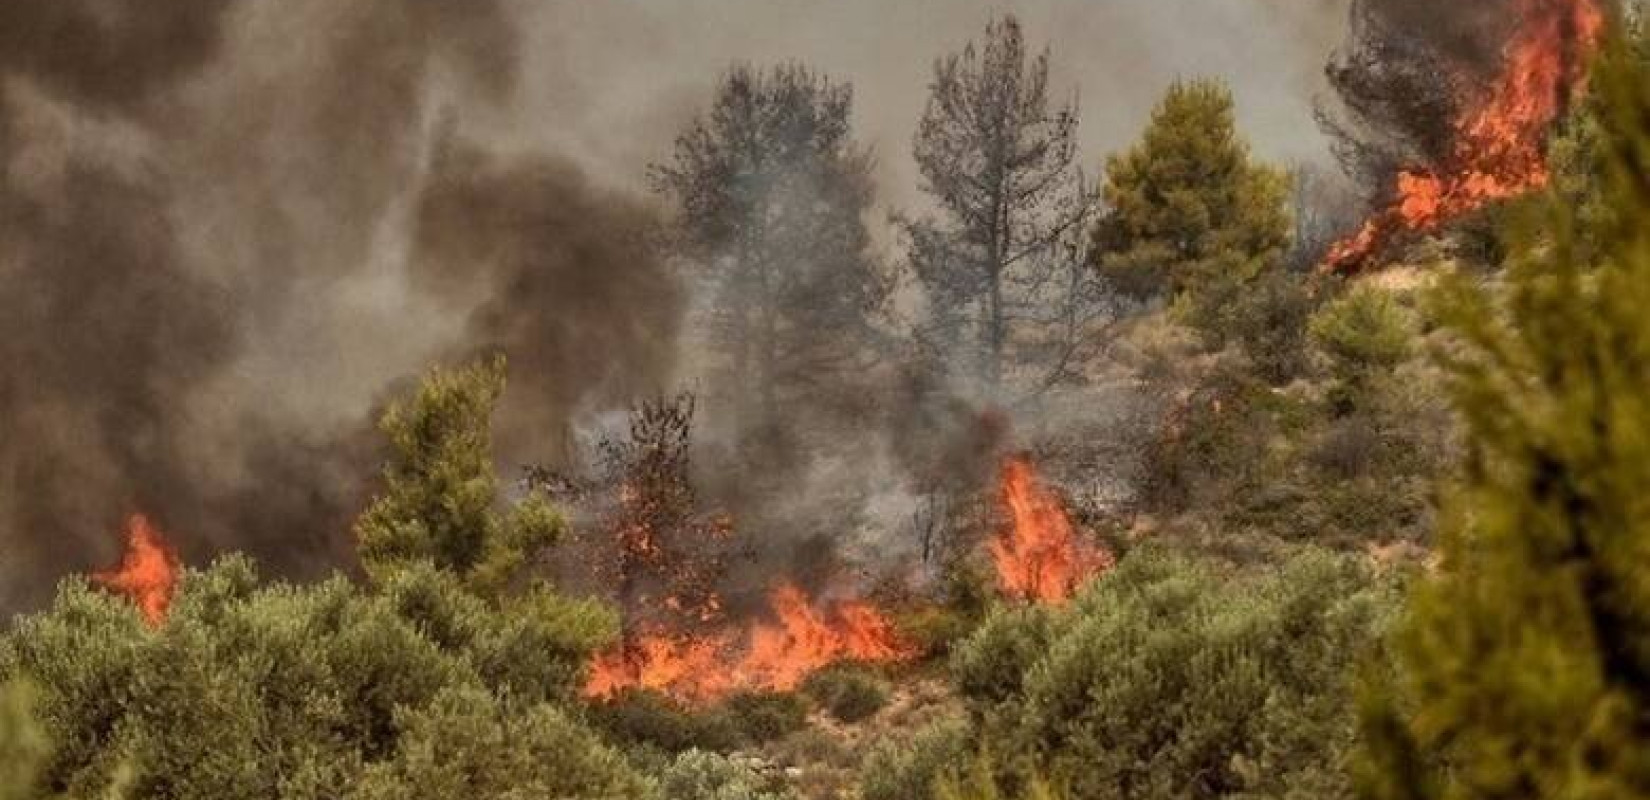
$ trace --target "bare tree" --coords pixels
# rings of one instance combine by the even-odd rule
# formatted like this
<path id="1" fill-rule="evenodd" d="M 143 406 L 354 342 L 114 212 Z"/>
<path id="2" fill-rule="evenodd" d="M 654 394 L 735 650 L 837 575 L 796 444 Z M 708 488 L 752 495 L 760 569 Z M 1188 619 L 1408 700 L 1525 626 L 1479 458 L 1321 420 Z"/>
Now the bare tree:
<path id="1" fill-rule="evenodd" d="M 925 191 L 938 207 L 938 218 L 905 219 L 912 265 L 930 300 L 924 338 L 983 384 L 988 394 L 1000 398 L 1009 382 L 1025 378 L 1034 390 L 1070 378 L 1092 323 L 1106 312 L 1105 295 L 1084 261 L 1084 233 L 1096 202 L 1076 165 L 1076 104 L 1050 108 L 1048 51 L 1029 56 L 1018 20 L 1009 15 L 987 25 L 984 41 L 936 61 L 930 97 L 913 144 Z"/>
<path id="2" fill-rule="evenodd" d="M 579 566 L 594 587 L 610 594 L 625 614 L 627 632 L 659 624 L 675 631 L 718 622 L 723 614 L 722 585 L 733 560 L 744 555 L 728 516 L 703 510 L 690 475 L 696 397 L 686 392 L 640 402 L 632 407 L 627 428 L 596 443 L 594 475 L 570 476 L 540 467 L 529 467 L 525 479 L 532 487 L 550 491 L 585 518 L 574 543 Z"/>

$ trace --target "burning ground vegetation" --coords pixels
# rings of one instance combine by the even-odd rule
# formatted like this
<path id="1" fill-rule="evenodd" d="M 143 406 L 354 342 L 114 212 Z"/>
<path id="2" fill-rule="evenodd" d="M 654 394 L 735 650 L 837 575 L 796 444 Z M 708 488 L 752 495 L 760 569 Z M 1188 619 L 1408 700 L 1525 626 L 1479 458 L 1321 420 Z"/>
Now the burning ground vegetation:
<path id="1" fill-rule="evenodd" d="M 236 351 L 296 311 L 218 306 L 252 276 L 193 271 L 191 201 L 170 197 L 175 154 L 122 162 L 152 139 L 189 138 L 191 113 L 237 79 L 232 52 L 282 24 L 231 0 L 181 3 L 148 19 L 68 0 L 0 14 L 61 48 L 19 39 L 0 51 L 0 271 L 34 301 L 0 300 L 23 324 L 5 362 L 39 390 L 0 374 L 0 503 L 0 607 L 16 612 L 0 631 L 0 798 L 567 798 L 660 800 L 1650 797 L 1650 560 L 1642 490 L 1650 473 L 1650 48 L 1638 7 L 1595 0 L 1350 0 L 1317 115 L 1345 177 L 1266 164 L 1247 147 L 1233 93 L 1220 77 L 1173 82 L 1132 144 L 1105 158 L 1098 187 L 1083 179 L 1077 111 L 1049 90 L 1051 63 L 1014 16 L 998 16 L 934 65 L 911 150 L 925 203 L 901 214 L 870 214 L 891 176 L 852 135 L 853 88 L 798 62 L 733 67 L 647 171 L 654 198 L 643 202 L 553 158 L 525 157 L 463 126 L 468 106 L 424 107 L 410 97 L 455 90 L 507 106 L 519 80 L 511 7 L 478 2 L 470 18 L 379 0 L 345 13 L 303 6 L 345 33 L 332 59 L 384 91 L 348 125 L 412 137 L 282 133 L 307 190 L 334 186 L 300 161 L 342 148 L 357 160 L 323 225 L 330 249 L 362 218 L 407 261 L 406 308 L 456 313 L 450 339 L 419 350 L 441 364 L 373 386 L 375 430 L 294 428 L 266 408 L 243 437 L 186 417 L 250 395 L 237 376 L 272 364 Z M 109 335 L 65 331 L 57 350 L 22 328 L 83 294 Z M 53 282 L 125 250 L 154 258 L 105 275 L 121 302 Z M 278 216 L 279 192 L 247 166 L 223 178 Z M 324 255 L 276 224 L 245 251 Z M 224 348 L 173 363 L 157 356 L 202 335 Z M 301 67 L 264 65 L 264 82 L 324 85 Z M 370 214 L 372 186 L 414 186 Z M 294 286 L 351 287 L 348 278 L 314 274 Z M 114 214 L 149 205 L 176 219 Z"/>

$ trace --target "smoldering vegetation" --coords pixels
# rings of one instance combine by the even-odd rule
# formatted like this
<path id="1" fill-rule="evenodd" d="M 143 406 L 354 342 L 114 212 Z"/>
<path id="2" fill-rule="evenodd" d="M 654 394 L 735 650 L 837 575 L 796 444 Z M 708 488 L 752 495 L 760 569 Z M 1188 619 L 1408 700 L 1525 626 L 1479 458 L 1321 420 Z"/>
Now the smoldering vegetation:
<path id="1" fill-rule="evenodd" d="M 26 4 L 0 12 L 0 334 L 0 420 L 0 607 L 36 606 L 59 576 L 112 562 L 123 516 L 150 514 L 193 563 L 225 550 L 245 550 L 280 574 L 307 577 L 349 562 L 348 530 L 378 460 L 372 421 L 383 398 L 428 364 L 499 352 L 510 359 L 512 384 L 498 421 L 502 472 L 537 463 L 577 471 L 634 402 L 684 388 L 705 395 L 695 471 L 708 508 L 731 513 L 768 546 L 762 558 L 815 562 L 826 539 L 860 552 L 923 551 L 937 496 L 980 485 L 1017 428 L 1046 427 L 1063 400 L 1000 408 L 898 340 L 911 315 L 911 289 L 890 276 L 903 256 L 879 195 L 913 183 L 904 153 L 930 59 L 978 30 L 984 8 L 931 33 L 946 40 L 869 62 L 844 49 L 841 62 L 909 77 L 900 90 L 856 94 L 844 173 L 776 171 L 797 208 L 825 186 L 848 211 L 831 242 L 792 241 L 775 257 L 848 256 L 867 268 L 859 285 L 804 285 L 799 292 L 846 297 L 829 323 L 799 315 L 797 345 L 833 344 L 838 391 L 797 382 L 768 410 L 709 351 L 704 311 L 713 286 L 702 271 L 666 253 L 668 215 L 642 191 L 646 164 L 667 161 L 671 136 L 701 112 L 729 57 L 697 70 L 702 53 L 660 28 L 679 11 L 649 20 L 629 6 L 597 11 L 493 1 L 454 7 L 389 0 L 268 4 L 197 0 L 154 6 L 77 0 Z M 1331 2 L 1288 16 L 1269 2 L 1221 12 L 1257 30 L 1273 19 L 1304 34 L 1286 90 L 1267 103 L 1303 103 L 1340 10 Z M 1094 63 L 1128 55 L 1077 51 L 1057 59 L 1058 90 L 1095 80 L 1102 92 L 1118 90 Z M 1113 34 L 1184 22 L 1186 11 L 1167 8 L 1079 16 Z M 870 24 L 881 6 L 833 11 L 834 24 Z M 1027 9 L 1038 26 L 1058 28 L 1071 11 Z M 793 36 L 789 22 L 752 10 L 752 24 Z M 1134 122 L 1090 114 L 1088 130 L 1128 130 Z M 595 53 L 584 29 L 613 32 L 611 54 Z M 649 109 L 650 125 L 612 116 L 617 107 Z M 763 49 L 731 41 L 724 50 L 763 56 Z M 1275 148 L 1298 153 L 1316 145 L 1283 140 Z M 672 72 L 676 82 L 654 90 L 655 76 Z"/>

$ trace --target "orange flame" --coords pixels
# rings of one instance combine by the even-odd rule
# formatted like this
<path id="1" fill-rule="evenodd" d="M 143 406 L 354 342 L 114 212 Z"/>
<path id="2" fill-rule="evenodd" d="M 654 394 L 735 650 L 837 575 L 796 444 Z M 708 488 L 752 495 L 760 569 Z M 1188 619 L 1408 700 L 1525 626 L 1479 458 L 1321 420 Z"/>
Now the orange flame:
<path id="1" fill-rule="evenodd" d="M 1451 167 L 1444 171 L 1407 169 L 1397 176 L 1398 199 L 1393 206 L 1369 219 L 1357 233 L 1334 246 L 1320 269 L 1328 272 L 1352 272 L 1359 269 L 1394 236 L 1405 231 L 1429 231 L 1496 201 L 1514 198 L 1544 188 L 1551 179 L 1544 149 L 1547 132 L 1563 112 L 1567 103 L 1584 89 L 1586 61 L 1598 46 L 1606 19 L 1596 0 L 1520 0 L 1522 23 L 1505 50 L 1506 68 L 1484 102 L 1456 122 L 1457 136 Z"/>
<path id="2" fill-rule="evenodd" d="M 901 641 L 892 624 L 874 608 L 861 602 L 843 602 L 821 612 L 800 588 L 784 582 L 770 594 L 770 606 L 777 623 L 754 623 L 742 634 L 715 634 L 703 637 L 659 632 L 641 635 L 594 660 L 584 692 L 587 697 L 610 698 L 627 688 L 653 689 L 690 702 L 707 702 L 740 690 L 792 690 L 815 671 L 839 661 L 892 662 L 912 658 L 916 650 Z"/>
<path id="3" fill-rule="evenodd" d="M 1079 537 L 1057 498 L 1041 484 L 1030 461 L 1024 457 L 1013 457 L 1005 463 L 1002 475 L 1002 500 L 1012 516 L 1012 524 L 990 543 L 990 549 L 995 562 L 1002 590 L 1010 596 L 1035 602 L 1059 604 L 1068 600 L 1083 583 L 1110 568 L 1115 561 L 1110 553 L 1086 544 Z"/>
<path id="4" fill-rule="evenodd" d="M 126 531 L 126 550 L 118 567 L 92 574 L 92 579 L 103 586 L 127 596 L 137 607 L 150 627 L 157 627 L 164 622 L 176 588 L 178 573 L 178 560 L 163 537 L 145 516 L 135 513 L 128 519 Z"/>

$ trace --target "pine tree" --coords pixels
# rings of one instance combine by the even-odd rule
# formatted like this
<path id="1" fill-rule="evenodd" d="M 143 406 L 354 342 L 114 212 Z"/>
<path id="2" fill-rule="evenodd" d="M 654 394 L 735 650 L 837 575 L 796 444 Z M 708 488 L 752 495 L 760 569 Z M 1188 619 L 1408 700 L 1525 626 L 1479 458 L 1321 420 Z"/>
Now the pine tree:
<path id="1" fill-rule="evenodd" d="M 1370 798 L 1628 798 L 1650 796 L 1650 585 L 1650 325 L 1644 310 L 1650 306 L 1650 75 L 1618 42 L 1596 71 L 1602 202 L 1614 211 L 1609 221 L 1585 220 L 1577 203 L 1543 199 L 1517 234 L 1503 287 L 1496 291 L 1457 280 L 1438 294 L 1435 311 L 1457 336 L 1443 357 L 1466 432 L 1465 470 L 1446 502 L 1440 529 L 1442 566 L 1418 587 L 1408 618 L 1393 643 L 1399 666 L 1396 676 L 1373 686 L 1365 711 L 1364 787 Z M 1588 230 L 1592 239 L 1584 248 L 1576 231 Z"/>
<path id="2" fill-rule="evenodd" d="M 469 578 L 476 588 L 497 591 L 537 552 L 555 541 L 564 531 L 563 521 L 538 492 L 530 495 L 506 514 L 497 512 L 497 481 L 492 462 L 491 415 L 506 382 L 503 359 L 454 370 L 435 369 L 426 376 L 415 398 L 393 404 L 380 421 L 380 428 L 390 441 L 393 454 L 383 471 L 384 489 L 355 524 L 361 561 L 374 578 L 384 580 L 397 568 L 422 561 Z"/>
<path id="3" fill-rule="evenodd" d="M 1141 298 L 1167 293 L 1176 297 L 1214 290 L 1221 281 L 1252 279 L 1281 258 L 1289 246 L 1290 224 L 1286 208 L 1289 181 L 1283 172 L 1251 162 L 1247 146 L 1236 133 L 1233 100 L 1229 89 L 1217 81 L 1176 82 L 1155 110 L 1141 141 L 1131 151 L 1108 158 L 1103 198 L 1107 209 L 1094 232 L 1096 266 L 1123 292 Z"/>
<path id="4" fill-rule="evenodd" d="M 1095 206 L 1076 162 L 1076 105 L 1051 106 L 1049 95 L 1049 53 L 1029 54 L 1019 22 L 1008 15 L 987 25 L 984 40 L 936 62 L 930 97 L 914 140 L 913 153 L 923 179 L 922 188 L 941 212 L 936 218 L 905 220 L 911 263 L 929 301 L 928 318 L 921 335 L 956 372 L 981 381 L 988 395 L 1021 383 L 1032 390 L 1070 379 L 1093 337 L 1093 324 L 1111 310 L 1085 265 L 1079 240 Z"/>
<path id="5" fill-rule="evenodd" d="M 671 161 L 651 168 L 655 188 L 675 206 L 679 248 L 707 280 L 711 293 L 706 313 L 711 344 L 722 361 L 721 383 L 729 388 L 746 424 L 773 425 L 796 420 L 795 406 L 838 391 L 868 364 L 874 353 L 874 320 L 890 289 L 873 255 L 866 219 L 874 199 L 871 156 L 851 138 L 852 88 L 793 62 L 764 70 L 738 65 L 723 78 L 707 113 L 692 123 L 676 141 Z"/>

